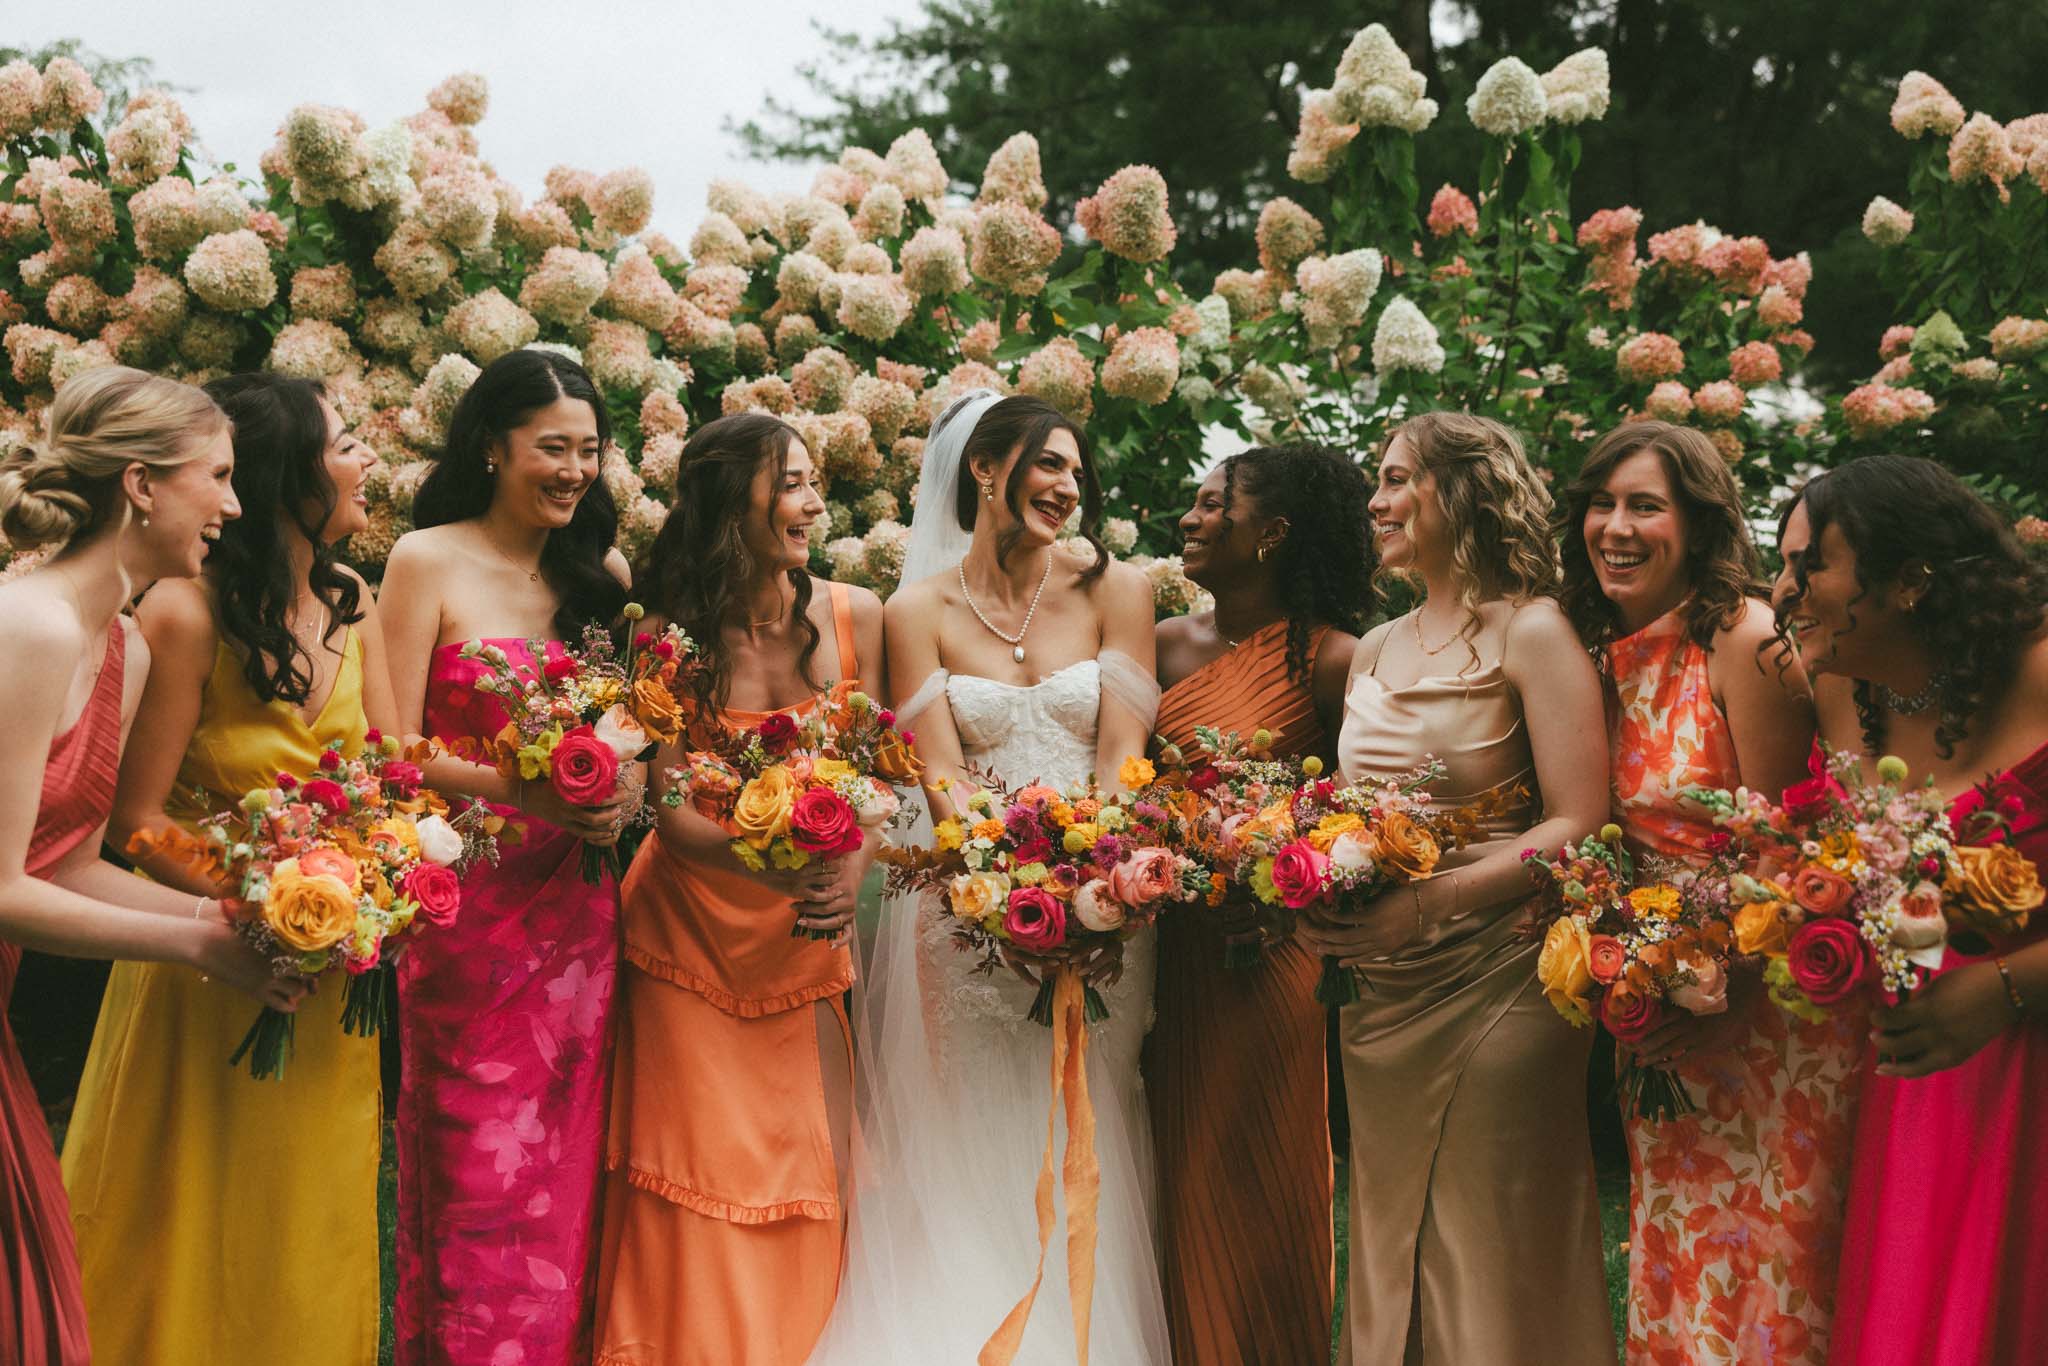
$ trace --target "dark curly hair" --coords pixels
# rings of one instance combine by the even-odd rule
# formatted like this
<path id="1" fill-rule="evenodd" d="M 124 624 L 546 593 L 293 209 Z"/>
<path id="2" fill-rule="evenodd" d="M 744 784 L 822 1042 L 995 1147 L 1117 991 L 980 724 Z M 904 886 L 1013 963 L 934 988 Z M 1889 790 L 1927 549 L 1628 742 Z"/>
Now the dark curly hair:
<path id="1" fill-rule="evenodd" d="M 1099 536 L 1103 496 L 1086 430 L 1053 405 L 1032 396 L 1019 395 L 1002 399 L 983 412 L 964 445 L 956 505 L 957 522 L 964 532 L 973 528 L 980 499 L 976 481 L 971 475 L 971 462 L 979 457 L 999 464 L 1014 451 L 1020 452 L 1003 489 L 1004 503 L 1022 520 L 1017 498 L 1031 460 L 1041 452 L 1054 431 L 1063 430 L 1074 436 L 1080 465 L 1081 517 L 1078 535 L 1095 550 L 1096 559 L 1081 577 L 1090 581 L 1105 572 L 1110 557 Z M 1021 525 L 999 535 L 997 546 L 999 565 L 1022 536 Z M 948 411 L 935 426 L 934 434 L 953 413 Z"/>
<path id="2" fill-rule="evenodd" d="M 722 416 L 695 431 L 679 456 L 672 509 L 634 576 L 648 606 L 690 635 L 703 665 L 690 676 L 701 714 L 707 717 L 724 706 L 730 684 L 731 663 L 720 629 L 739 604 L 739 593 L 754 571 L 754 558 L 741 536 L 754 480 L 764 465 L 773 464 L 779 478 L 800 435 L 788 424 L 763 412 Z M 804 641 L 797 665 L 807 684 L 816 684 L 810 668 L 821 638 L 807 611 L 814 585 L 802 567 L 789 570 L 797 628 Z"/>
<path id="3" fill-rule="evenodd" d="M 557 353 L 522 347 L 488 364 L 461 398 L 451 418 L 446 445 L 416 492 L 413 521 L 422 528 L 480 517 L 489 509 L 495 492 L 495 477 L 488 467 L 490 449 L 539 410 L 565 397 L 586 402 L 593 410 L 600 447 L 610 444 L 611 430 L 607 407 L 585 368 Z M 616 538 L 618 516 L 613 496 L 601 477 L 585 491 L 568 525 L 551 531 L 544 543 L 538 568 L 559 601 L 553 628 L 562 639 L 576 641 L 587 625 L 613 626 L 628 595 L 604 564 Z"/>
<path id="4" fill-rule="evenodd" d="M 289 628 L 287 614 L 299 595 L 284 527 L 294 527 L 311 546 L 309 586 L 330 613 L 322 641 L 363 618 L 358 581 L 341 567 L 333 548 L 319 536 L 336 505 L 336 491 L 323 466 L 330 435 L 319 382 L 267 373 L 244 373 L 213 380 L 204 389 L 232 422 L 235 460 L 232 482 L 243 515 L 225 523 L 207 558 L 208 577 L 216 590 L 221 631 L 241 658 L 243 675 L 258 699 L 302 705 L 310 700 L 314 674 L 310 657 Z"/>
<path id="5" fill-rule="evenodd" d="M 1692 591 L 1684 609 L 1689 638 L 1710 650 L 1716 633 L 1741 623 L 1748 598 L 1765 596 L 1758 554 L 1744 516 L 1741 491 L 1722 456 L 1700 431 L 1662 421 L 1637 421 L 1613 429 L 1594 445 L 1552 512 L 1551 525 L 1560 545 L 1562 569 L 1561 605 L 1587 647 L 1599 653 L 1621 633 L 1620 613 L 1602 590 L 1585 543 L 1583 527 L 1590 504 L 1619 464 L 1644 449 L 1657 454 L 1685 524 L 1684 570 Z"/>
<path id="6" fill-rule="evenodd" d="M 1222 520 L 1227 531 L 1232 526 L 1231 511 L 1240 493 L 1252 502 L 1260 515 L 1285 518 L 1290 528 L 1269 559 L 1288 622 L 1287 665 L 1290 676 L 1304 684 L 1310 679 L 1309 638 L 1315 626 L 1327 624 L 1355 634 L 1363 629 L 1372 588 L 1371 525 L 1368 490 L 1361 469 L 1339 451 L 1311 442 L 1249 449 L 1226 458 L 1222 466 L 1224 478 Z"/>
<path id="7" fill-rule="evenodd" d="M 1852 605 L 1914 566 L 1925 566 L 1927 589 L 1906 624 L 1938 668 L 1936 746 L 1947 759 L 1981 713 L 1997 705 L 2011 685 L 2020 657 L 2048 620 L 2048 571 L 2032 560 L 1997 513 L 1948 469 L 1928 459 L 1891 455 L 1859 457 L 1813 478 L 1786 509 L 1779 533 L 1795 508 L 1805 507 L 1814 547 L 1827 527 L 1835 526 L 1853 553 L 1859 592 Z M 1867 680 L 1856 680 L 1853 693 L 1867 752 L 1879 754 L 1885 742 L 1885 714 Z M 1786 624 L 1806 595 L 1805 564 L 1792 564 L 1796 589 L 1778 608 L 1779 637 L 1788 638 Z"/>

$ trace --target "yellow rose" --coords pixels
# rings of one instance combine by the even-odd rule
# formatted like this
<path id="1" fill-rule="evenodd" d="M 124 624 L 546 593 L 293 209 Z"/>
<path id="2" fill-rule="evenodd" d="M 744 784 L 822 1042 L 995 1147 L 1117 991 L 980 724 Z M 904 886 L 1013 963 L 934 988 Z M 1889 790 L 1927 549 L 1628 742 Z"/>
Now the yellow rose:
<path id="1" fill-rule="evenodd" d="M 1440 850 L 1432 834 L 1401 812 L 1389 812 L 1374 832 L 1373 860 L 1383 873 L 1404 881 L 1410 881 L 1430 875 L 1439 860 Z"/>
<path id="2" fill-rule="evenodd" d="M 1635 915 L 1667 920 L 1675 918 L 1681 909 L 1681 898 L 1677 889 L 1665 883 L 1635 888 L 1629 893 L 1628 902 Z"/>
<path id="3" fill-rule="evenodd" d="M 836 758 L 822 757 L 814 760 L 812 770 L 812 779 L 816 784 L 833 785 L 842 779 L 855 776 L 855 770 L 851 764 Z"/>
<path id="4" fill-rule="evenodd" d="M 1010 887 L 1010 880 L 1000 873 L 968 873 L 956 876 L 950 884 L 949 898 L 952 909 L 959 918 L 980 921 L 999 911 L 1006 903 Z"/>
<path id="5" fill-rule="evenodd" d="M 1589 966 L 1590 937 L 1584 922 L 1572 916 L 1564 916 L 1553 922 L 1548 931 L 1538 959 L 1537 974 L 1547 999 L 1564 1018 L 1575 1025 L 1585 1025 L 1591 1022 L 1589 993 L 1594 981 Z"/>
<path id="6" fill-rule="evenodd" d="M 935 848 L 943 852 L 957 850 L 964 844 L 965 831 L 959 818 L 947 818 L 934 827 Z"/>
<path id="7" fill-rule="evenodd" d="M 1141 756 L 1131 756 L 1123 760 L 1118 771 L 1119 782 L 1127 789 L 1135 790 L 1152 784 L 1156 779 L 1156 772 L 1152 763 Z"/>
<path id="8" fill-rule="evenodd" d="M 667 686 L 651 678 L 644 678 L 634 684 L 631 711 L 647 733 L 665 743 L 672 743 L 679 737 L 682 729 L 681 711 Z"/>
<path id="9" fill-rule="evenodd" d="M 1856 864 L 1862 862 L 1864 857 L 1855 834 L 1850 831 L 1838 831 L 1825 836 L 1820 842 L 1819 861 L 1836 871 L 1845 873 Z"/>
<path id="10" fill-rule="evenodd" d="M 786 768 L 776 764 L 743 786 L 736 800 L 731 818 L 736 834 L 755 850 L 766 849 L 771 842 L 789 832 L 791 811 L 796 795 L 794 780 Z"/>
<path id="11" fill-rule="evenodd" d="M 2026 927 L 2030 913 L 2044 903 L 2044 890 L 2034 863 L 2007 844 L 1954 847 L 1945 889 L 1954 899 L 1960 920 L 1980 930 L 1995 933 L 2010 933 Z"/>
<path id="12" fill-rule="evenodd" d="M 912 748 L 897 731 L 885 731 L 877 743 L 873 760 L 875 775 L 895 786 L 906 786 L 916 782 L 923 772 L 923 764 Z"/>
<path id="13" fill-rule="evenodd" d="M 364 868 L 362 875 L 363 891 L 370 896 L 372 903 L 380 910 L 389 911 L 395 895 L 382 870 L 373 866 Z"/>
<path id="14" fill-rule="evenodd" d="M 1775 899 L 1747 903 L 1738 908 L 1732 919 L 1736 948 L 1742 954 L 1781 954 L 1787 950 L 1787 934 L 1783 919 L 1784 903 Z"/>
<path id="15" fill-rule="evenodd" d="M 353 931 L 356 914 L 356 897 L 340 879 L 327 875 L 306 875 L 297 859 L 286 859 L 275 866 L 261 913 L 265 925 L 283 946 L 298 953 L 324 952 Z"/>
<path id="16" fill-rule="evenodd" d="M 1093 848 L 1101 833 L 1100 827 L 1092 822 L 1079 822 L 1067 828 L 1064 833 L 1062 843 L 1064 851 L 1070 854 L 1082 854 Z"/>
<path id="17" fill-rule="evenodd" d="M 1307 837 L 1312 846 L 1321 852 L 1327 853 L 1340 835 L 1364 830 L 1364 821 L 1359 815 L 1347 812 L 1335 812 L 1323 817 Z"/>

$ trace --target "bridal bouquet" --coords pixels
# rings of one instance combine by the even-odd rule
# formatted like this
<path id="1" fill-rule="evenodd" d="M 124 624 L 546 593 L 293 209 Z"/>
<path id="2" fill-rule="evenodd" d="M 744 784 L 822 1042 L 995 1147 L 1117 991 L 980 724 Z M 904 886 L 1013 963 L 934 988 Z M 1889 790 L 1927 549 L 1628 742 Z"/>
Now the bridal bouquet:
<path id="1" fill-rule="evenodd" d="M 1812 1020 L 1876 987 L 1896 997 L 1908 995 L 1941 965 L 1951 935 L 2020 929 L 2045 898 L 2035 865 L 2003 839 L 2003 819 L 1997 808 L 1975 802 L 1960 835 L 1932 782 L 1909 788 L 1907 764 L 1892 755 L 1879 760 L 1875 784 L 1864 780 L 1856 754 L 1817 755 L 1810 779 L 1786 790 L 1778 803 L 1748 790 L 1688 789 L 1686 796 L 1711 810 L 1755 872 L 1733 880 L 1733 931 L 1738 949 L 1763 955 L 1772 996 L 1786 1010 Z"/>
<path id="2" fill-rule="evenodd" d="M 1669 1020 L 1673 1010 L 1710 1015 L 1726 1011 L 1733 935 L 1728 913 L 1729 882 L 1718 867 L 1666 881 L 1642 878 L 1617 825 L 1607 824 L 1595 837 L 1555 851 L 1526 851 L 1522 857 L 1543 886 L 1535 928 L 1544 934 L 1536 971 L 1550 1004 L 1569 1022 L 1583 1028 L 1596 1018 L 1621 1043 L 1636 1045 Z M 1672 1118 L 1696 1109 L 1682 1082 L 1667 1069 L 1648 1067 L 1629 1054 L 1618 1082 L 1632 1113 L 1645 1118 Z"/>
<path id="3" fill-rule="evenodd" d="M 1211 886 L 1204 900 L 1211 907 L 1248 902 L 1271 907 L 1273 901 L 1256 897 L 1253 889 L 1254 875 L 1262 860 L 1270 870 L 1270 834 L 1297 788 L 1322 773 L 1322 761 L 1314 757 L 1282 759 L 1271 756 L 1272 733 L 1261 727 L 1249 739 L 1211 727 L 1196 727 L 1195 734 L 1200 750 L 1192 758 L 1173 745 L 1161 746 L 1156 783 L 1144 794 L 1171 810 L 1179 798 L 1193 805 L 1184 822 L 1186 853 L 1209 869 Z M 1225 965 L 1241 969 L 1255 965 L 1263 955 L 1259 945 L 1232 943 L 1225 946 Z"/>
<path id="4" fill-rule="evenodd" d="M 337 746 L 326 749 L 311 776 L 279 775 L 270 787 L 248 791 L 236 809 L 203 820 L 196 836 L 177 829 L 139 834 L 130 852 L 168 852 L 191 863 L 236 899 L 226 903 L 236 929 L 286 976 L 315 977 L 338 969 L 347 976 L 341 1025 L 349 1034 L 374 1035 L 384 1015 L 392 964 L 421 926 L 452 925 L 461 906 L 460 872 L 478 861 L 495 862 L 500 821 L 484 802 L 472 802 L 451 818 L 446 802 L 422 785 L 423 746 L 400 758 L 398 744 L 372 730 L 361 757 L 345 760 Z M 229 1060 L 231 1065 L 248 1058 L 252 1077 L 279 1078 L 293 1041 L 294 1017 L 265 1007 Z"/>
<path id="5" fill-rule="evenodd" d="M 1028 1017 L 1040 1025 L 1053 1025 L 1056 979 L 1098 950 L 1134 934 L 1172 906 L 1204 898 L 1213 890 L 1209 870 L 1181 847 L 1186 813 L 1130 793 L 1108 795 L 1091 786 L 1064 791 L 1035 783 L 1009 792 L 992 781 L 966 793 L 958 813 L 935 825 L 933 848 L 886 852 L 892 892 L 920 888 L 942 890 L 956 922 L 954 940 L 964 951 L 982 954 L 981 972 L 996 971 L 1006 945 L 1056 965 L 1043 978 Z M 1139 793 L 1157 780 L 1150 761 L 1130 757 L 1119 769 L 1124 787 Z M 1093 986 L 1085 987 L 1085 1015 L 1090 1022 L 1108 1018 L 1108 1009 Z"/>
<path id="6" fill-rule="evenodd" d="M 747 730 L 718 732 L 711 748 L 688 753 L 682 764 L 669 770 L 663 802 L 673 808 L 688 800 L 695 809 L 731 833 L 730 852 L 749 869 L 801 869 L 814 857 L 835 858 L 860 850 L 868 832 L 882 829 L 900 810 L 896 789 L 917 784 L 922 768 L 914 753 L 912 734 L 896 729 L 894 714 L 844 680 L 800 715 L 778 710 Z M 814 938 L 829 937 L 799 924 L 794 933 Z"/>
<path id="7" fill-rule="evenodd" d="M 621 765 L 649 756 L 655 744 L 679 737 L 688 705 L 684 691 L 692 644 L 680 629 L 670 625 L 660 636 L 636 632 L 622 656 L 606 628 L 586 627 L 581 648 L 550 657 L 542 639 L 526 642 L 537 669 L 515 664 L 500 646 L 475 641 L 463 645 L 461 654 L 486 666 L 473 685 L 498 700 L 509 717 L 498 733 L 487 740 L 458 742 L 457 753 L 493 765 L 504 777 L 522 781 L 546 780 L 564 801 L 577 806 L 600 806 L 616 795 Z M 587 883 L 623 872 L 617 848 L 584 844 L 581 869 Z M 631 623 L 645 616 L 639 604 L 629 603 L 623 612 Z"/>

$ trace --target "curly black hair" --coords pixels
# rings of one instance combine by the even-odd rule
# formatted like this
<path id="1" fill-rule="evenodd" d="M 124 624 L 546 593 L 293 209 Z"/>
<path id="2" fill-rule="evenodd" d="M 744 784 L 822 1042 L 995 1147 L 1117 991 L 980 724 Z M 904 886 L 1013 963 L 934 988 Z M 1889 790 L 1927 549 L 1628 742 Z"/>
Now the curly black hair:
<path id="1" fill-rule="evenodd" d="M 600 448 L 610 444 L 611 430 L 607 406 L 585 368 L 557 353 L 522 347 L 487 364 L 457 404 L 450 421 L 447 443 L 415 494 L 414 525 L 423 528 L 480 517 L 491 507 L 496 480 L 489 468 L 490 449 L 537 411 L 565 397 L 587 402 L 593 411 Z M 578 641 L 587 625 L 612 628 L 627 600 L 627 591 L 604 565 L 616 537 L 618 514 L 607 483 L 600 477 L 585 491 L 568 525 L 547 534 L 538 570 L 559 601 L 553 628 L 563 640 Z"/>
<path id="2" fill-rule="evenodd" d="M 1302 684 L 1310 680 L 1309 637 L 1315 626 L 1327 624 L 1355 634 L 1363 629 L 1372 592 L 1370 495 L 1361 468 L 1336 449 L 1309 442 L 1249 449 L 1224 460 L 1223 521 L 1227 530 L 1232 524 L 1230 514 L 1238 493 L 1254 502 L 1260 515 L 1286 518 L 1290 528 L 1270 561 L 1288 621 L 1287 665 L 1290 676 Z"/>
<path id="3" fill-rule="evenodd" d="M 1802 488 L 1781 519 L 1780 538 L 1794 508 L 1805 507 L 1814 546 L 1829 525 L 1837 528 L 1853 553 L 1860 592 L 1852 604 L 1917 565 L 1927 569 L 1927 590 L 1906 622 L 1930 658 L 1938 662 L 1936 746 L 1947 759 L 1975 720 L 1999 703 L 2012 682 L 2019 659 L 2048 620 L 2048 570 L 2032 560 L 1998 514 L 1954 474 L 1932 460 L 1894 455 L 1860 457 L 1815 477 Z M 1866 751 L 1878 755 L 1886 742 L 1885 714 L 1867 680 L 1855 681 L 1854 696 Z M 1779 637 L 1788 638 L 1787 623 L 1806 596 L 1805 564 L 1792 564 L 1796 590 L 1777 607 Z"/>
<path id="4" fill-rule="evenodd" d="M 336 492 L 323 467 L 329 432 L 320 383 L 268 373 L 244 373 L 213 380 L 204 389 L 232 422 L 235 463 L 232 482 L 243 515 L 225 523 L 207 558 L 207 572 L 217 594 L 220 630 L 241 658 L 243 675 L 258 699 L 302 705 L 310 700 L 313 675 L 310 657 L 292 633 L 286 618 L 299 593 L 282 527 L 294 526 L 312 546 L 308 583 L 330 614 L 323 640 L 363 618 L 358 581 L 341 567 L 333 548 L 319 534 L 335 508 Z"/>

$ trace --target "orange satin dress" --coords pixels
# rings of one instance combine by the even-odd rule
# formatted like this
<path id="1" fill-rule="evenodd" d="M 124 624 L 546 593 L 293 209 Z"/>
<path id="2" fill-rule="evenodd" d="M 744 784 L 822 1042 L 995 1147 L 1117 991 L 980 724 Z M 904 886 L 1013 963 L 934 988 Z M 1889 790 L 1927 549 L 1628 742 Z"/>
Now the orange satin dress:
<path id="1" fill-rule="evenodd" d="M 1157 1156 L 1161 1270 L 1174 1361 L 1181 1366 L 1255 1366 L 1269 1362 L 1311 1363 L 1327 1360 L 1333 1295 L 1332 1174 L 1327 1118 L 1326 1017 L 1312 994 L 1321 968 L 1315 956 L 1292 939 L 1268 946 L 1257 966 L 1241 969 L 1225 966 L 1223 936 L 1208 916 L 1167 916 L 1160 921 L 1155 1025 L 1145 1045 L 1144 1072 Z M 1164 691 L 1156 724 L 1158 736 L 1190 753 L 1200 750 L 1194 727 L 1204 725 L 1249 736 L 1263 726 L 1273 733 L 1276 755 L 1331 753 L 1309 687 L 1287 673 L 1287 622 L 1274 622 Z M 1311 632 L 1307 657 L 1313 662 L 1327 627 Z"/>
<path id="2" fill-rule="evenodd" d="M 750 876 L 722 849 L 702 858 L 679 858 L 658 837 L 645 840 L 623 882 L 624 974 L 607 1154 L 598 1287 L 597 1366 L 801 1366 L 826 1323 L 837 1295 L 845 1222 L 822 1074 L 817 1003 L 829 1004 L 851 1060 L 851 1037 L 842 1000 L 855 977 L 849 949 L 793 936 L 793 905 Z M 856 677 L 850 597 L 844 585 L 830 585 L 840 678 Z M 720 718 L 733 729 L 756 725 L 768 714 L 727 709 Z"/>

